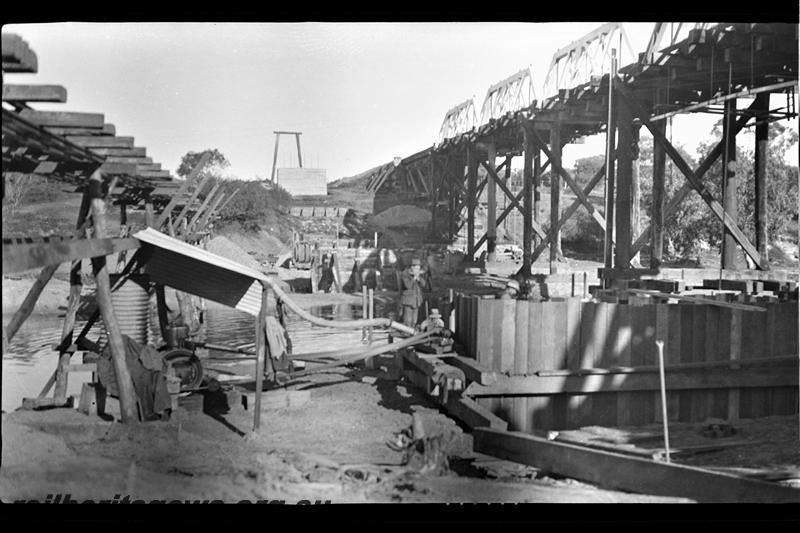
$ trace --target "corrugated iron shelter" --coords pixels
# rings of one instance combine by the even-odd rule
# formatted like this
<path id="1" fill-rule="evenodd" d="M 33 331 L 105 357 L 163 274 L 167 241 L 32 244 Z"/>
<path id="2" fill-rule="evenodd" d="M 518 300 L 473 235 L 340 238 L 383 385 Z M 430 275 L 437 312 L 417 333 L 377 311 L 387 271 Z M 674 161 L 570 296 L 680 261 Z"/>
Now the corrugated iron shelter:
<path id="1" fill-rule="evenodd" d="M 196 295 L 248 313 L 257 317 L 261 304 L 262 281 L 268 280 L 265 274 L 162 233 L 152 228 L 148 228 L 133 235 L 143 243 L 144 253 L 149 256 L 146 270 L 152 281 L 168 286 L 180 291 Z"/>

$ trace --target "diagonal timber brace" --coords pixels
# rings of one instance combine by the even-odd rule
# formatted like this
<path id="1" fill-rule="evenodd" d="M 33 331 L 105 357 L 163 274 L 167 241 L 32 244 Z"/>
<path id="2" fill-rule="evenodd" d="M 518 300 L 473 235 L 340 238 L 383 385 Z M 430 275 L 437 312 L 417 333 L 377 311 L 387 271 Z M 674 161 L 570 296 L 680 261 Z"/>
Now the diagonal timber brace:
<path id="1" fill-rule="evenodd" d="M 160 229 L 178 202 L 188 190 L 196 178 L 208 162 L 210 158 L 210 152 L 204 152 L 200 159 L 193 169 L 192 169 L 181 187 L 166 206 L 157 220 L 155 226 L 156 229 Z"/>
<path id="2" fill-rule="evenodd" d="M 704 160 L 698 167 L 695 173 L 698 180 L 702 180 L 705 174 L 723 153 L 724 146 L 721 140 L 707 156 Z M 694 190 L 693 186 L 689 183 L 685 183 L 675 194 L 672 199 L 668 202 L 664 210 L 664 219 L 667 220 L 672 213 L 674 213 L 680 204 L 690 192 Z M 731 135 L 735 135 L 744 128 L 749 119 L 755 114 L 755 101 L 751 106 L 744 110 L 742 116 L 737 120 Z M 652 224 L 645 228 L 636 240 L 631 251 L 633 257 L 649 242 Z"/>
<path id="3" fill-rule="evenodd" d="M 515 207 L 514 202 L 506 207 L 496 220 L 496 224 L 502 223 Z M 475 250 L 479 249 L 482 244 L 486 241 L 488 235 L 484 234 L 477 242 L 475 246 Z M 513 198 L 517 203 L 520 202 L 524 194 L 524 189 Z M 540 174 L 544 172 L 550 164 L 549 158 L 542 166 L 540 170 Z M 541 226 L 537 223 L 534 229 L 538 226 L 541 231 Z"/>
<path id="4" fill-rule="evenodd" d="M 582 203 L 578 198 L 563 212 L 558 222 L 557 230 L 562 228 L 578 209 Z M 596 173 L 595 175 L 585 187 L 583 193 L 588 196 L 605 175 L 605 163 Z M 531 262 L 535 262 L 542 253 L 549 247 L 551 233 L 549 231 L 533 252 Z"/>
<path id="5" fill-rule="evenodd" d="M 639 117 L 644 125 L 651 133 L 655 141 L 662 145 L 668 155 L 683 174 L 689 183 L 699 194 L 712 211 L 722 222 L 727 230 L 756 264 L 759 269 L 763 270 L 765 266 L 761 256 L 743 232 L 724 215 L 724 209 L 705 187 L 700 180 L 661 131 L 650 122 L 647 114 L 642 107 L 638 104 L 625 87 L 620 84 L 617 87 L 618 93 L 626 102 L 635 116 Z"/>
<path id="6" fill-rule="evenodd" d="M 505 181 L 499 178 L 497 173 L 485 162 L 481 162 L 481 164 L 485 169 L 489 177 L 495 181 L 511 202 L 510 208 L 516 207 L 520 212 L 524 214 L 524 210 L 519 198 L 513 194 L 506 184 Z M 531 221 L 533 229 L 541 238 L 545 239 L 545 234 L 541 226 L 535 221 Z M 497 220 L 499 224 L 502 220 Z"/>
<path id="7" fill-rule="evenodd" d="M 558 166 L 555 170 L 567 183 L 578 198 L 581 203 L 587 210 L 592 217 L 605 232 L 606 223 L 605 219 L 589 200 L 587 195 L 577 184 L 573 177 L 562 166 Z M 534 138 L 539 147 L 549 159 L 552 159 L 552 154 L 540 137 L 536 131 L 534 131 Z"/>
<path id="8" fill-rule="evenodd" d="M 481 195 L 484 189 L 489 182 L 489 178 L 488 176 L 482 180 L 477 189 L 476 198 L 480 198 Z M 497 167 L 495 173 L 496 177 L 500 171 L 507 165 L 507 160 L 502 163 Z M 485 161 L 482 161 L 479 163 L 485 167 L 488 171 L 488 167 Z"/>

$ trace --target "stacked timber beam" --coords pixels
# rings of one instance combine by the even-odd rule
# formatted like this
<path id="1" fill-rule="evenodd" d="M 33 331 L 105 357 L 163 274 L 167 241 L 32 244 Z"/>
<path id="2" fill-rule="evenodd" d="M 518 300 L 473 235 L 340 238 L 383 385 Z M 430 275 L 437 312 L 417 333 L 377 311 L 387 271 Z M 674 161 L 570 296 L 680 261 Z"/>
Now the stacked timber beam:
<path id="1" fill-rule="evenodd" d="M 454 353 L 431 353 L 419 352 L 413 347 L 398 350 L 394 361 L 400 373 L 410 382 L 434 398 L 446 411 L 472 429 L 480 427 L 487 427 L 504 430 L 507 428 L 507 422 L 494 414 L 474 400 L 463 394 L 465 388 L 475 383 L 479 385 L 490 385 L 498 379 L 495 373 L 481 366 L 471 359 L 459 356 Z"/>
<path id="2" fill-rule="evenodd" d="M 17 35 L 11 34 L 2 34 L 2 68 L 3 72 L 25 73 L 36 73 L 38 70 L 38 62 L 37 57 L 26 41 Z"/>
<path id="3" fill-rule="evenodd" d="M 739 271 L 700 269 L 689 269 L 599 268 L 598 277 L 602 284 L 589 287 L 589 292 L 596 298 L 611 303 L 628 302 L 629 289 L 657 291 L 663 293 L 660 298 L 665 299 L 672 297 L 677 298 L 690 291 L 689 296 L 706 296 L 718 300 L 747 302 L 754 301 L 798 301 L 798 275 L 769 271 Z"/>
<path id="4" fill-rule="evenodd" d="M 16 110 L 3 109 L 3 152 L 4 172 L 35 173 L 78 186 L 75 191 L 82 191 L 87 185 L 86 177 L 99 167 L 105 179 L 118 178 L 109 193 L 121 210 L 122 218 L 126 217 L 126 208 L 142 206 L 148 214 L 166 205 L 189 208 L 182 214 L 190 217 L 182 234 L 202 237 L 209 222 L 233 197 L 235 193 L 203 196 L 201 202 L 184 204 L 185 185 L 173 180 L 169 171 L 163 169 L 148 156 L 145 148 L 135 146 L 134 137 L 118 136 L 114 125 L 105 123 L 103 114 L 59 111 L 38 111 L 29 106 L 36 102 L 67 102 L 67 92 L 63 87 L 52 85 L 10 84 L 3 83 L 3 100 Z M 15 35 L 3 34 L 4 69 L 10 72 L 36 72 L 36 56 L 24 41 Z"/>
<path id="5" fill-rule="evenodd" d="M 41 102 L 64 103 L 68 100 L 65 87 L 53 85 L 18 84 L 3 83 L 3 101 L 13 107 L 16 111 L 3 110 L 4 171 L 9 171 L 12 164 L 17 172 L 38 174 L 76 185 L 80 191 L 87 185 L 85 177 L 93 171 L 92 165 L 98 162 L 105 177 L 119 176 L 118 188 L 111 191 L 111 196 L 122 206 L 133 206 L 168 197 L 172 179 L 170 173 L 147 157 L 145 148 L 135 146 L 133 137 L 117 136 L 115 125 L 105 123 L 103 114 L 60 111 L 41 111 L 31 108 L 31 104 Z M 2 34 L 3 71 L 36 73 L 37 69 L 36 55 L 24 40 L 14 34 Z M 151 200 L 151 194 L 160 188 Z"/>
<path id="6" fill-rule="evenodd" d="M 59 354 L 55 371 L 37 398 L 26 399 L 22 406 L 30 408 L 67 406 L 70 402 L 66 395 L 66 381 L 72 355 L 96 320 L 102 316 L 117 378 L 122 421 L 126 423 L 138 422 L 136 397 L 126 362 L 123 338 L 112 304 L 107 255 L 139 248 L 139 240 L 107 236 L 105 217 L 106 205 L 115 196 L 122 205 L 122 222 L 125 226 L 125 205 L 144 200 L 149 225 L 156 213 L 149 195 L 157 182 L 163 187 L 171 182 L 170 174 L 148 159 L 144 148 L 135 147 L 132 137 L 115 137 L 116 129 L 105 122 L 102 114 L 32 110 L 29 104 L 35 102 L 66 102 L 66 90 L 61 86 L 3 84 L 3 101 L 15 110 L 3 107 L 3 178 L 9 173 L 41 174 L 62 182 L 78 185 L 83 194 L 75 232 L 67 236 L 3 238 L 3 274 L 36 268 L 42 269 L 22 304 L 3 331 L 4 351 L 34 307 L 36 302 L 60 264 L 71 262 L 70 293 L 61 341 L 56 348 Z M 96 285 L 97 309 L 73 343 L 75 316 L 81 296 L 81 263 L 82 259 L 91 259 Z M 2 38 L 3 72 L 37 72 L 36 54 L 17 36 L 3 34 Z M 124 269 L 117 286 L 144 263 L 145 258 L 137 251 Z M 46 396 L 55 384 L 54 397 Z"/>

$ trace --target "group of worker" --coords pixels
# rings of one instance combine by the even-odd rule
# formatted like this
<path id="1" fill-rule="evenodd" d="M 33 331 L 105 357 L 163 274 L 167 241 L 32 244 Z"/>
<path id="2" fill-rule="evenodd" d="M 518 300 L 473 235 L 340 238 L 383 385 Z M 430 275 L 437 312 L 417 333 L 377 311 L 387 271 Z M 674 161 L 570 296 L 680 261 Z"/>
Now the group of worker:
<path id="1" fill-rule="evenodd" d="M 401 291 L 400 306 L 402 310 L 402 320 L 404 324 L 413 327 L 417 326 L 419 315 L 419 310 L 425 300 L 424 292 L 431 291 L 431 283 L 429 273 L 422 268 L 422 264 L 420 258 L 413 258 L 410 263 L 401 273 L 399 290 Z M 321 275 L 318 287 L 322 292 L 329 292 L 334 282 L 332 263 L 330 256 L 324 254 L 321 266 Z"/>
<path id="2" fill-rule="evenodd" d="M 400 302 L 400 306 L 402 309 L 402 321 L 405 325 L 416 327 L 419 317 L 419 310 L 425 300 L 424 292 L 431 291 L 431 283 L 429 273 L 422 268 L 422 264 L 419 258 L 413 258 L 410 263 L 402 272 L 400 278 L 400 285 L 399 289 L 401 293 Z M 325 272 L 331 270 L 327 255 L 323 259 L 323 275 L 319 285 L 320 290 L 327 290 L 331 283 L 322 283 L 326 279 Z"/>

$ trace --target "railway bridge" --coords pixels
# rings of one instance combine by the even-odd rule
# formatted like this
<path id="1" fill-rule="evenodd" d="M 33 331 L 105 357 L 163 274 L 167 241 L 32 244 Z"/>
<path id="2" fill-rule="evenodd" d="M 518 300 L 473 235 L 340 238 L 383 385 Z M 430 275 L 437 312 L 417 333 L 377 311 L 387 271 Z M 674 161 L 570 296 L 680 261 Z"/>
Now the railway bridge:
<path id="1" fill-rule="evenodd" d="M 370 174 L 367 189 L 375 193 L 376 206 L 401 202 L 427 207 L 432 212 L 432 235 L 452 241 L 466 223 L 468 258 L 473 258 L 485 242 L 489 260 L 495 256 L 498 226 L 516 209 L 522 214 L 524 260 L 519 275 L 530 274 L 533 262 L 549 249 L 550 273 L 556 272 L 560 255 L 561 228 L 580 209 L 585 208 L 605 234 L 604 271 L 633 268 L 631 261 L 643 247 L 651 247 L 651 269 L 662 264 L 665 221 L 691 192 L 695 190 L 725 227 L 721 269 L 733 269 L 735 253 L 742 249 L 756 269 L 767 270 L 766 155 L 769 123 L 796 117 L 795 97 L 798 81 L 798 25 L 782 23 L 656 23 L 645 50 L 634 55 L 622 24 L 609 22 L 554 53 L 542 87 L 536 88 L 530 69 L 524 69 L 489 87 L 480 109 L 469 99 L 446 112 L 437 143 L 412 155 L 378 167 Z M 684 160 L 666 134 L 667 119 L 680 113 L 717 113 L 723 116 L 723 139 L 695 169 Z M 737 222 L 737 177 L 733 165 L 737 132 L 755 126 L 755 243 L 748 239 Z M 562 149 L 584 136 L 606 133 L 606 162 L 583 188 L 562 164 Z M 639 133 L 643 126 L 654 138 L 653 162 L 652 213 L 650 224 L 638 233 L 632 222 L 639 200 L 638 176 L 633 162 L 638 158 Z M 683 185 L 670 199 L 665 196 L 665 169 L 667 156 L 686 179 Z M 551 170 L 549 231 L 545 231 L 539 213 L 543 172 Z M 703 181 L 707 171 L 720 158 L 723 163 L 723 194 L 716 198 Z M 514 194 L 509 185 L 513 157 L 524 157 L 522 190 Z M 488 200 L 485 233 L 476 233 L 476 208 L 485 189 Z M 605 209 L 597 209 L 587 198 L 601 182 L 605 185 Z M 564 209 L 559 192 L 563 181 L 577 198 Z M 623 50 L 638 58 L 629 64 L 618 65 Z M 772 95 L 786 94 L 778 107 L 770 106 Z M 754 98 L 746 108 L 737 108 L 738 99 Z M 505 198 L 505 208 L 498 214 L 498 194 Z"/>

